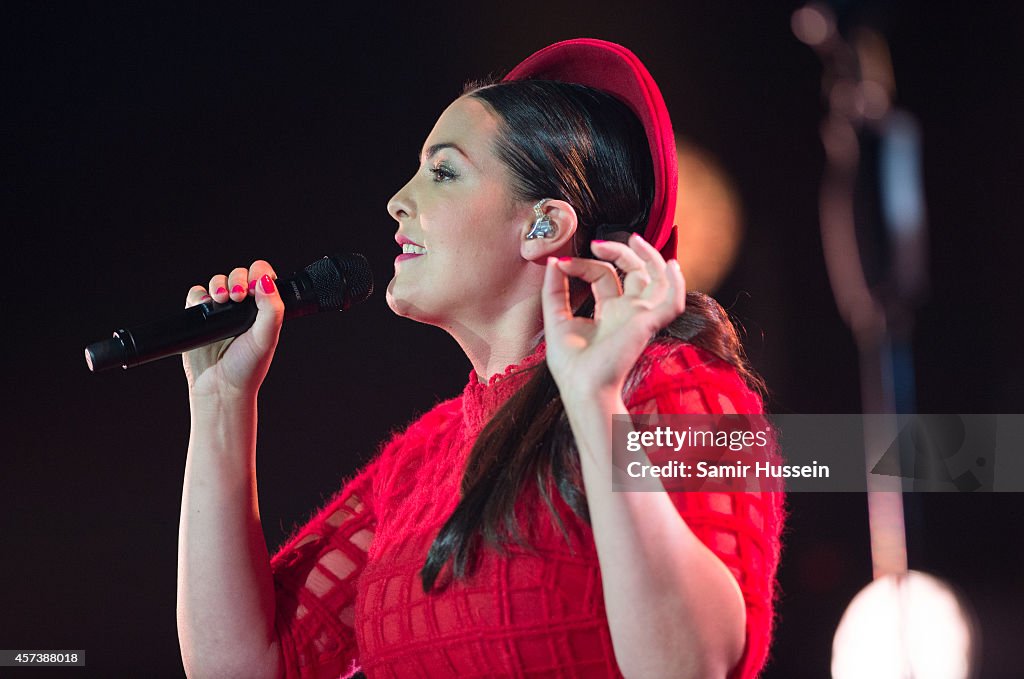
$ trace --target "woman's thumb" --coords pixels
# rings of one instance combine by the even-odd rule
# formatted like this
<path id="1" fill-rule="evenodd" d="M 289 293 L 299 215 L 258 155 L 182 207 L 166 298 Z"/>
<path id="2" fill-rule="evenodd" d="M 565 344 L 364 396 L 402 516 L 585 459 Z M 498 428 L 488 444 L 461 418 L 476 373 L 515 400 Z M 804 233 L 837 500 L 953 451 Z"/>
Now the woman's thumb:
<path id="1" fill-rule="evenodd" d="M 257 280 L 254 292 L 258 311 L 253 327 L 254 338 L 264 350 L 268 350 L 276 346 L 284 315 L 284 305 L 274 279 L 268 274 L 264 274 Z"/>

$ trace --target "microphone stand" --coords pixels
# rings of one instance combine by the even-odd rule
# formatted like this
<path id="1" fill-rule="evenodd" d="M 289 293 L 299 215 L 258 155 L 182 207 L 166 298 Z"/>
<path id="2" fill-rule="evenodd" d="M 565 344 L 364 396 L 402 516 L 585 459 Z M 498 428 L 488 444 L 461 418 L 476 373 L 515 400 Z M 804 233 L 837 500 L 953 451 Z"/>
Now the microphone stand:
<path id="1" fill-rule="evenodd" d="M 968 657 L 959 659 L 969 677 L 978 633 L 965 602 L 939 580 L 908 568 L 906 514 L 921 517 L 921 498 L 913 492 L 916 461 L 909 446 L 901 446 L 899 415 L 916 413 L 912 339 L 914 312 L 927 295 L 926 228 L 918 125 L 910 114 L 893 107 L 894 77 L 886 39 L 878 32 L 862 26 L 849 31 L 849 40 L 839 33 L 832 10 L 814 2 L 794 12 L 792 26 L 797 37 L 815 50 L 823 64 L 823 94 L 828 110 L 820 130 L 827 161 L 820 194 L 820 228 L 827 271 L 840 314 L 851 329 L 858 349 L 862 403 L 864 434 L 868 514 L 873 580 L 850 604 L 834 636 L 832 670 L 834 677 L 860 676 L 867 667 L 851 670 L 851 664 L 882 643 L 889 651 L 880 653 L 873 669 L 912 679 L 921 666 L 911 640 L 920 630 L 921 603 L 929 597 L 945 596 L 959 604 L 960 621 L 966 621 Z M 898 451 L 882 473 L 874 473 L 877 453 L 895 447 Z M 935 624 L 955 624 L 955 620 L 935 620 Z"/>
<path id="2" fill-rule="evenodd" d="M 827 161 L 820 196 L 820 230 L 828 274 L 839 312 L 851 329 L 858 349 L 863 412 L 892 416 L 864 418 L 868 510 L 874 578 L 907 573 L 907 548 L 904 509 L 918 500 L 911 495 L 904 497 L 901 470 L 908 467 L 907 451 L 902 451 L 895 475 L 889 477 L 869 473 L 876 460 L 868 459 L 869 451 L 885 450 L 898 436 L 897 414 L 915 412 L 912 334 L 915 307 L 924 299 L 927 287 L 925 218 L 918 128 L 912 116 L 893 107 L 894 77 L 885 38 L 866 27 L 854 30 L 849 41 L 837 31 L 834 16 L 822 5 L 808 5 L 794 15 L 794 33 L 816 51 L 823 63 L 823 93 L 829 109 L 820 130 Z"/>

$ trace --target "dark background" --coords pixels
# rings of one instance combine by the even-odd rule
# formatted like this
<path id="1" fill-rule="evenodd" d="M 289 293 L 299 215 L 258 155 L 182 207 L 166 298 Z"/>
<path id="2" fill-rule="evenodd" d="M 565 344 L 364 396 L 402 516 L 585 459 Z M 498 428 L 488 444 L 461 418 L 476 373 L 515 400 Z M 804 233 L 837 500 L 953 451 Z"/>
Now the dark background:
<path id="1" fill-rule="evenodd" d="M 638 53 L 661 84 L 677 130 L 715 156 L 738 188 L 748 232 L 738 263 L 716 295 L 747 329 L 747 350 L 773 390 L 774 413 L 860 412 L 856 351 L 834 304 L 822 260 L 816 200 L 824 158 L 819 138 L 821 66 L 815 54 L 790 34 L 792 2 L 570 3 L 526 0 L 505 5 L 474 3 L 256 8 L 142 3 L 32 3 L 0 10 L 3 89 L 3 450 L 0 482 L 0 648 L 86 648 L 89 676 L 182 676 L 174 619 L 177 525 L 188 431 L 188 403 L 180 362 L 172 359 L 131 371 L 89 374 L 81 348 L 121 326 L 177 310 L 191 284 L 264 257 L 283 273 L 336 249 L 367 253 L 384 288 L 396 250 L 385 202 L 416 168 L 414 158 L 435 119 L 468 79 L 505 71 L 534 50 L 559 39 L 589 35 L 621 42 Z M 901 103 L 922 125 L 930 233 L 931 295 L 919 314 L 914 341 L 919 413 L 1008 413 L 1024 411 L 1017 281 L 1024 190 L 1022 4 L 975 5 L 902 2 L 884 12 Z M 288 324 L 261 397 L 259 463 L 261 512 L 270 549 L 333 492 L 341 477 L 369 458 L 385 434 L 464 386 L 470 366 L 447 334 L 391 315 L 381 293 L 356 310 Z M 976 610 L 983 632 L 983 677 L 1020 676 L 1024 589 L 1020 495 L 924 496 L 910 526 L 911 565 L 959 585 Z M 863 495 L 792 495 L 771 677 L 827 677 L 832 633 L 847 602 L 871 577 Z M 0 671 L 44 677 L 45 670 Z"/>

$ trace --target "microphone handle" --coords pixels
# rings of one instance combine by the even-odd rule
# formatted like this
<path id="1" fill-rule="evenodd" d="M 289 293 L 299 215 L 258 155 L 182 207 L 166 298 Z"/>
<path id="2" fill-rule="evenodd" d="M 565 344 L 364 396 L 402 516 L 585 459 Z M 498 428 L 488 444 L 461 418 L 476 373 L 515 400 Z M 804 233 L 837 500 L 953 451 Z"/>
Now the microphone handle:
<path id="1" fill-rule="evenodd" d="M 166 318 L 115 331 L 112 338 L 93 343 L 86 348 L 85 357 L 90 370 L 95 372 L 119 366 L 126 369 L 185 352 L 195 348 L 244 333 L 255 321 L 257 310 L 255 299 L 249 296 L 245 301 L 220 303 L 210 301 L 193 306 Z M 317 292 L 307 272 L 301 271 L 276 281 L 285 306 L 285 320 L 316 313 L 320 310 Z"/>
<path id="2" fill-rule="evenodd" d="M 222 304 L 211 301 L 193 306 L 174 316 L 142 324 L 129 329 L 122 328 L 115 331 L 112 341 L 121 343 L 124 348 L 123 360 L 117 364 L 129 368 L 188 351 L 195 348 L 244 333 L 254 322 L 258 311 L 254 298 L 248 298 L 242 302 L 227 302 Z"/>

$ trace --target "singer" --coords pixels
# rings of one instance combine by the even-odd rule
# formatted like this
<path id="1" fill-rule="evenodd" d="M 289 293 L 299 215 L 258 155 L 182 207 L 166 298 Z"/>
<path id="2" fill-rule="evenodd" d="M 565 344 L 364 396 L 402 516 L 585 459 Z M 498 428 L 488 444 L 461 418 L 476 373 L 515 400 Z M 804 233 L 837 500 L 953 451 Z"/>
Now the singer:
<path id="1" fill-rule="evenodd" d="M 611 415 L 625 413 L 761 413 L 763 384 L 745 360 L 736 331 L 721 306 L 705 295 L 687 291 L 674 255 L 675 147 L 668 113 L 654 79 L 631 51 L 603 40 L 574 40 L 553 45 L 525 59 L 500 82 L 471 84 L 440 116 L 421 148 L 419 169 L 388 203 L 400 249 L 386 299 L 394 313 L 447 330 L 474 366 L 463 393 L 436 406 L 393 438 L 272 556 L 267 550 L 259 517 L 255 469 L 257 393 L 273 357 L 284 310 L 269 263 L 260 260 L 190 289 L 186 305 L 256 298 L 258 318 L 245 334 L 191 351 L 183 357 L 193 415 L 179 531 L 178 628 L 184 666 L 190 677 L 433 677 L 756 677 L 768 654 L 783 512 L 781 493 L 612 492 Z"/>

